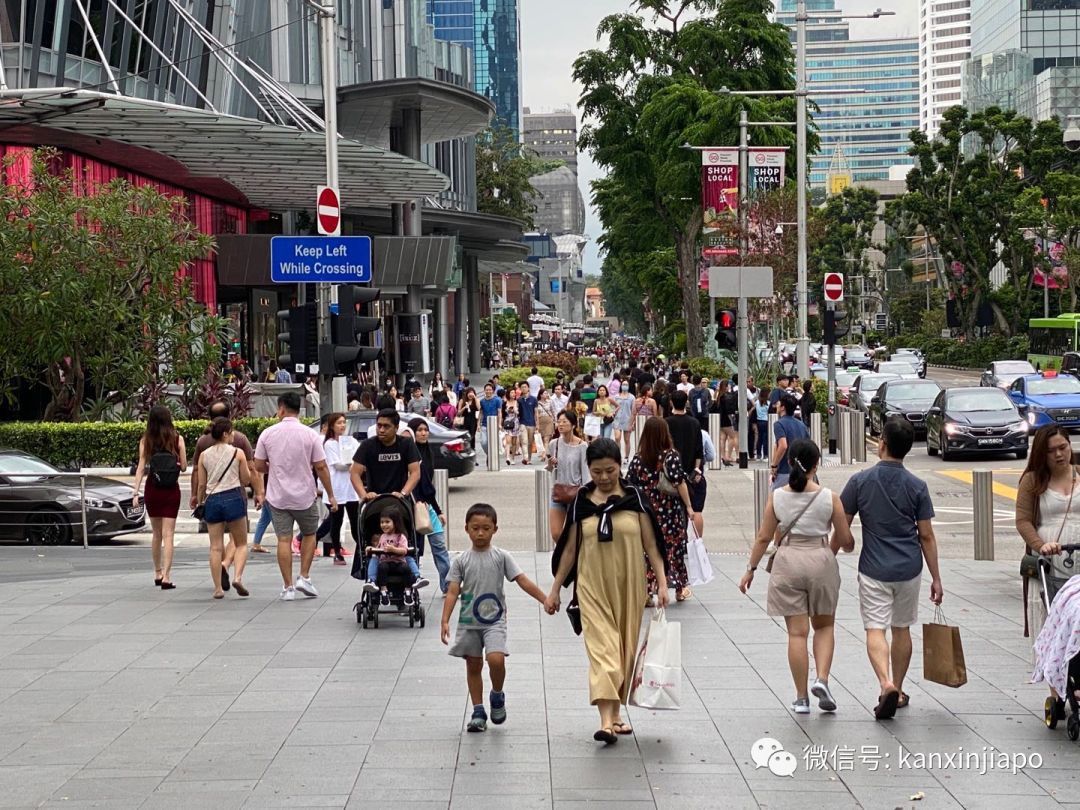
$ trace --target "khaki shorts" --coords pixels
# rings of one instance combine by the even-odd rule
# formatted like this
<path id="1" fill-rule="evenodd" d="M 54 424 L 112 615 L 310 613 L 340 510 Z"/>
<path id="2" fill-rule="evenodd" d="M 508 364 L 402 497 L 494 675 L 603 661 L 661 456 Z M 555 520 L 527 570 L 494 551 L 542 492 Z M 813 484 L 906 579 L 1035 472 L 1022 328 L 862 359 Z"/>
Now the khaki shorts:
<path id="1" fill-rule="evenodd" d="M 314 500 L 312 504 L 305 509 L 280 509 L 269 504 L 264 505 L 270 509 L 271 519 L 275 534 L 279 539 L 283 538 L 292 539 L 294 522 L 302 536 L 315 535 L 320 522 L 319 500 Z"/>
<path id="2" fill-rule="evenodd" d="M 921 575 L 907 581 L 885 582 L 858 574 L 860 610 L 865 630 L 876 629 L 882 630 L 892 627 L 909 627 L 917 623 L 918 613 L 918 603 L 921 587 Z"/>
<path id="3" fill-rule="evenodd" d="M 455 639 L 449 651 L 449 655 L 462 658 L 483 658 L 485 654 L 499 653 L 508 656 L 508 641 L 506 624 L 468 629 L 458 626 Z"/>

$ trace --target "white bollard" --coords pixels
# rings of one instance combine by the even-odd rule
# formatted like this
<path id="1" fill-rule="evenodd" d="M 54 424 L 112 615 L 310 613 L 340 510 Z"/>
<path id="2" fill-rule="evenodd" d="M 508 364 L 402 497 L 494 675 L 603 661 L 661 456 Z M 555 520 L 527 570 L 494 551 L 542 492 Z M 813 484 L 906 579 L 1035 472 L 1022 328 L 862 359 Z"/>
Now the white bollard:
<path id="1" fill-rule="evenodd" d="M 823 445 L 822 426 L 822 415 L 818 412 L 811 413 L 810 430 L 811 439 L 817 446 L 824 455 L 825 449 Z"/>
<path id="2" fill-rule="evenodd" d="M 866 422 L 864 414 L 860 411 L 852 411 L 851 442 L 852 463 L 861 463 L 866 461 Z"/>
<path id="3" fill-rule="evenodd" d="M 851 439 L 851 425 L 853 413 L 850 409 L 844 408 L 839 411 L 839 431 L 838 435 L 839 441 L 839 452 L 841 465 L 850 465 L 852 462 Z"/>
<path id="4" fill-rule="evenodd" d="M 487 470 L 497 472 L 501 470 L 502 462 L 502 454 L 500 444 L 499 418 L 494 415 L 487 417 L 485 428 L 487 439 Z"/>
<path id="5" fill-rule="evenodd" d="M 709 470 L 718 470 L 722 469 L 722 452 L 723 446 L 722 442 L 721 415 L 716 413 L 709 413 L 709 435 L 715 448 L 715 458 L 709 465 Z"/>
<path id="6" fill-rule="evenodd" d="M 993 497 L 992 484 L 993 474 L 991 470 L 975 470 L 973 474 L 972 486 L 974 518 L 974 560 L 995 560 L 994 533 Z"/>
<path id="7" fill-rule="evenodd" d="M 770 413 L 768 419 L 768 439 L 769 459 L 772 460 L 775 450 L 776 440 L 775 435 L 774 426 L 779 419 L 779 414 L 775 413 Z"/>
<path id="8" fill-rule="evenodd" d="M 755 535 L 760 528 L 763 519 L 771 484 L 771 474 L 769 470 L 765 469 L 754 469 L 754 499 Z"/>
<path id="9" fill-rule="evenodd" d="M 550 552 L 552 548 L 548 511 L 551 498 L 552 482 L 552 473 L 546 469 L 542 468 L 534 471 L 535 537 L 535 552 Z"/>
<path id="10" fill-rule="evenodd" d="M 449 478 L 448 471 L 444 469 L 434 469 L 434 484 L 436 492 L 436 498 L 443 511 L 443 521 L 445 542 L 449 551 L 450 525 L 451 514 L 449 488 Z"/>

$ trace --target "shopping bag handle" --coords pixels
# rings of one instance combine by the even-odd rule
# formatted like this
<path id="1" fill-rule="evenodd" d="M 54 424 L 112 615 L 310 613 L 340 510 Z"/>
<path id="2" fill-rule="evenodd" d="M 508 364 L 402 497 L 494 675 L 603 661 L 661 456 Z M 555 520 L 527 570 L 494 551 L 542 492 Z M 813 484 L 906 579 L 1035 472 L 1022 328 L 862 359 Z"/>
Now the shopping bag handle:
<path id="1" fill-rule="evenodd" d="M 934 615 L 932 623 L 936 624 L 947 625 L 947 621 L 940 605 L 935 605 Z"/>

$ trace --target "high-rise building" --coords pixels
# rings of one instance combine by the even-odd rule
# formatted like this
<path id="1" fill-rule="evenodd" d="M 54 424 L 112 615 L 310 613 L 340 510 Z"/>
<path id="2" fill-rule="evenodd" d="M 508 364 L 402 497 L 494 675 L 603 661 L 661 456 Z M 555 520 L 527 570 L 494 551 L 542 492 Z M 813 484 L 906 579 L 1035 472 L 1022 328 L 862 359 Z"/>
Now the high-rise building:
<path id="1" fill-rule="evenodd" d="M 1015 109 L 1023 115 L 1040 121 L 1056 116 L 1063 124 L 1068 116 L 1080 113 L 1080 0 L 971 0 L 972 57 L 965 65 L 963 91 L 965 105 L 972 109 L 1000 106 Z"/>
<path id="2" fill-rule="evenodd" d="M 433 25 L 436 38 L 470 47 L 473 55 L 475 90 L 495 102 L 497 119 L 517 134 L 520 130 L 520 80 L 521 48 L 519 0 L 427 0 L 429 22 Z"/>
<path id="3" fill-rule="evenodd" d="M 971 54 L 971 0 L 920 0 L 919 40 L 920 52 L 920 128 L 930 139 L 936 135 L 945 110 L 962 102 L 962 67 Z"/>
<path id="4" fill-rule="evenodd" d="M 807 77 L 809 97 L 820 109 L 813 117 L 819 129 L 821 148 L 811 159 L 811 186 L 837 191 L 847 183 L 883 182 L 889 180 L 890 166 L 911 164 L 909 132 L 919 127 L 920 104 L 919 41 L 915 37 L 872 40 L 850 40 L 847 22 L 842 21 L 834 0 L 809 0 L 807 9 L 811 24 L 807 31 Z M 776 21 L 789 26 L 794 43 L 796 0 L 780 0 Z M 834 176 L 830 181 L 830 167 L 844 166 L 844 177 Z M 858 90 L 858 93 L 821 95 L 814 91 Z"/>
<path id="5" fill-rule="evenodd" d="M 534 219 L 537 229 L 554 235 L 580 234 L 584 231 L 585 215 L 585 203 L 580 188 L 578 174 L 577 123 L 575 114 L 567 108 L 550 113 L 532 113 L 526 106 L 523 117 L 522 141 L 525 147 L 544 159 L 561 161 L 564 165 L 553 171 L 531 178 L 531 182 L 537 193 L 534 201 L 537 207 Z"/>

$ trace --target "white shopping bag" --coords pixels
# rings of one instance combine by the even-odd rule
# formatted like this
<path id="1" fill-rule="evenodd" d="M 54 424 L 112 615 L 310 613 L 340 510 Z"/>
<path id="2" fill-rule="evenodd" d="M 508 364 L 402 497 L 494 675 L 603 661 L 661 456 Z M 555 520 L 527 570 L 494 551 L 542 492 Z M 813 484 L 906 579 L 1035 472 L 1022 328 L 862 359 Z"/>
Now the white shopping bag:
<path id="1" fill-rule="evenodd" d="M 600 437 L 603 422 L 602 418 L 598 415 L 590 413 L 585 416 L 584 425 L 584 432 L 586 436 L 593 437 Z"/>
<path id="2" fill-rule="evenodd" d="M 714 572 L 706 548 L 702 539 L 698 534 L 692 521 L 688 521 L 688 539 L 685 559 L 690 585 L 697 586 L 709 583 L 714 577 Z"/>
<path id="3" fill-rule="evenodd" d="M 639 650 L 636 662 L 629 701 L 630 705 L 653 710 L 674 710 L 680 708 L 681 682 L 681 625 L 677 622 L 667 622 L 663 609 L 654 611 L 648 630 Z"/>

